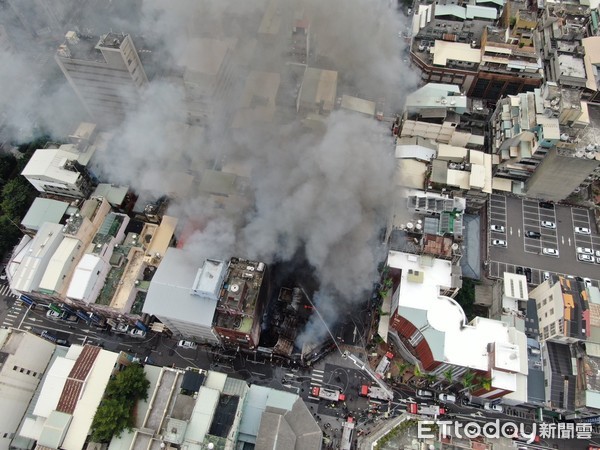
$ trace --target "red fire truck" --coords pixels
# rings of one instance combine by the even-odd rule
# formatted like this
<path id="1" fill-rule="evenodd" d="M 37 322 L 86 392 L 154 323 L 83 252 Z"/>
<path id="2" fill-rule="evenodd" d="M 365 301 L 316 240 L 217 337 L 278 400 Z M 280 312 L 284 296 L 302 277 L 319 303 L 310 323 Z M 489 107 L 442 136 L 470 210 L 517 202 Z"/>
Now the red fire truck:
<path id="1" fill-rule="evenodd" d="M 345 395 L 335 390 L 327 389 L 316 386 L 312 388 L 312 395 L 315 397 L 331 401 L 345 401 Z"/>

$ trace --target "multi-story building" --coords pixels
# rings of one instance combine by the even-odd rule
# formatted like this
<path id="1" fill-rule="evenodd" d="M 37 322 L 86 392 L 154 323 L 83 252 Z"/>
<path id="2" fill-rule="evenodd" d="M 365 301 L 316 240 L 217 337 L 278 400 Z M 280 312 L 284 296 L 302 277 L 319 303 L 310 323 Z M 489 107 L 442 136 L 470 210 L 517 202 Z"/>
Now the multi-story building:
<path id="1" fill-rule="evenodd" d="M 16 448 L 28 449 L 33 447 L 33 443 L 28 440 L 20 440 L 15 437 L 21 420 L 33 399 L 39 384 L 55 352 L 56 346 L 48 341 L 27 332 L 10 328 L 0 328 L 0 352 L 2 359 L 0 366 L 0 386 L 2 386 L 2 402 L 5 413 L 0 414 L 0 428 L 2 432 L 0 436 L 0 449 Z M 15 445 L 11 446 L 11 439 Z"/>
<path id="2" fill-rule="evenodd" d="M 539 325 L 540 340 L 551 340 L 566 343 L 573 343 L 579 341 L 585 341 L 591 332 L 590 317 L 590 307 L 585 288 L 581 282 L 568 278 L 552 276 L 530 292 L 530 298 L 534 300 L 536 305 Z"/>
<path id="3" fill-rule="evenodd" d="M 591 178 L 600 176 L 598 170 L 600 166 L 600 151 L 593 146 L 575 149 L 559 144 L 549 150 L 544 158 L 540 163 L 535 172 L 527 182 L 525 192 L 530 197 L 558 201 L 563 200 L 573 193 L 579 190 L 581 185 L 589 184 Z"/>
<path id="4" fill-rule="evenodd" d="M 124 232 L 129 222 L 128 216 L 111 212 L 106 217 L 74 270 L 66 295 L 69 300 L 80 306 L 86 306 L 95 302 L 103 286 L 110 267 L 110 261 L 113 254 L 114 247 L 122 242 L 125 236 Z"/>
<path id="5" fill-rule="evenodd" d="M 510 30 L 508 29 L 485 26 L 481 38 L 481 60 L 477 79 L 468 94 L 473 97 L 497 100 L 504 95 L 513 94 L 523 91 L 528 91 L 540 86 L 543 80 L 543 66 L 533 43 L 529 38 L 529 45 L 525 45 L 525 38 L 516 39 L 509 36 Z"/>
<path id="6" fill-rule="evenodd" d="M 224 283 L 217 306 L 213 322 L 213 328 L 225 347 L 242 347 L 252 350 L 258 346 L 260 336 L 262 316 L 267 299 L 268 289 L 268 277 L 266 273 L 267 267 L 264 263 L 232 258 L 229 263 Z"/>
<path id="7" fill-rule="evenodd" d="M 520 29 L 513 28 L 513 39 L 509 29 L 500 29 L 492 26 L 501 13 L 501 5 L 488 6 L 476 5 L 435 4 L 420 6 L 413 20 L 413 40 L 411 50 L 411 60 L 420 69 L 422 81 L 457 84 L 467 95 L 492 101 L 500 98 L 505 95 L 512 95 L 539 87 L 543 79 L 542 66 L 533 46 L 533 42 L 523 30 L 527 22 L 524 16 L 519 25 Z"/>
<path id="8" fill-rule="evenodd" d="M 498 102 L 490 121 L 491 152 L 498 155 L 497 164 L 495 168 L 495 176 L 520 181 L 526 181 L 534 171 L 546 152 L 558 142 L 560 138 L 559 119 L 544 115 L 540 110 L 541 100 L 540 93 L 536 91 L 506 97 Z"/>
<path id="9" fill-rule="evenodd" d="M 208 120 L 213 120 L 218 112 L 217 107 L 226 103 L 225 99 L 227 95 L 231 94 L 234 81 L 231 60 L 231 43 L 223 40 L 200 38 L 188 40 L 182 59 L 177 63 L 182 67 L 187 117 L 188 124 L 206 124 Z"/>
<path id="10" fill-rule="evenodd" d="M 46 222 L 42 225 L 34 238 L 29 244 L 21 260 L 13 259 L 11 271 L 15 271 L 11 278 L 10 285 L 12 290 L 23 294 L 30 293 L 38 289 L 43 277 L 45 269 L 50 262 L 52 257 L 64 238 L 62 231 L 63 225 Z"/>
<path id="11" fill-rule="evenodd" d="M 38 149 L 33 155 L 21 173 L 39 192 L 47 193 L 66 197 L 87 198 L 93 187 L 93 183 L 87 169 L 79 163 L 77 154 L 63 149 Z"/>
<path id="12" fill-rule="evenodd" d="M 145 365 L 144 370 L 150 382 L 148 399 L 165 399 L 164 408 L 153 408 L 147 399 L 138 401 L 132 429 L 126 430 L 118 437 L 113 437 L 109 446 L 129 445 L 135 447 L 144 446 L 158 435 L 166 446 L 189 447 L 230 450 L 247 446 L 259 449 L 278 448 L 282 442 L 285 448 L 291 450 L 320 450 L 322 445 L 322 431 L 302 398 L 295 394 L 255 385 L 249 385 L 244 381 L 231 377 L 224 373 L 187 368 L 183 369 Z"/>
<path id="13" fill-rule="evenodd" d="M 97 37 L 81 35 L 73 31 L 69 31 L 66 35 L 66 41 L 58 48 L 55 59 L 73 89 L 89 114 L 98 123 L 104 125 L 115 125 L 123 119 L 126 111 L 136 104 L 139 99 L 141 90 L 148 82 L 142 63 L 130 35 L 110 32 L 99 39 Z"/>
<path id="14" fill-rule="evenodd" d="M 190 255 L 181 249 L 169 248 L 166 252 L 150 284 L 143 308 L 143 312 L 157 317 L 171 332 L 180 337 L 218 345 L 219 341 L 213 330 L 213 321 L 219 297 L 227 271 L 227 266 L 225 262 L 208 258 L 198 270 L 190 259 Z M 169 298 L 169 302 L 165 302 L 164 298 Z"/>
<path id="15" fill-rule="evenodd" d="M 24 443 L 36 442 L 38 447 L 53 449 L 78 450 L 85 447 L 96 411 L 105 394 L 107 384 L 120 368 L 130 363 L 126 355 L 105 350 L 88 344 L 83 346 L 60 347 L 47 370 L 44 370 L 44 377 L 26 413 L 18 418 L 20 422 L 10 448 L 27 449 Z"/>
<path id="16" fill-rule="evenodd" d="M 390 335 L 403 357 L 412 362 L 421 366 L 424 371 L 438 376 L 450 369 L 456 381 L 468 370 L 489 380 L 489 386 L 480 385 L 474 389 L 473 395 L 481 398 L 492 399 L 503 398 L 512 402 L 527 402 L 527 377 L 528 371 L 526 335 L 503 322 L 477 317 L 468 323 L 462 308 L 448 295 L 453 289 L 451 262 L 432 258 L 391 251 L 388 256 L 389 274 L 393 281 L 392 307 L 389 322 Z"/>
<path id="17" fill-rule="evenodd" d="M 9 0 L 7 3 L 16 15 L 23 28 L 29 32 L 33 37 L 44 37 L 61 32 L 64 24 L 76 7 L 76 3 L 72 0 L 54 0 L 50 1 L 36 0 Z"/>

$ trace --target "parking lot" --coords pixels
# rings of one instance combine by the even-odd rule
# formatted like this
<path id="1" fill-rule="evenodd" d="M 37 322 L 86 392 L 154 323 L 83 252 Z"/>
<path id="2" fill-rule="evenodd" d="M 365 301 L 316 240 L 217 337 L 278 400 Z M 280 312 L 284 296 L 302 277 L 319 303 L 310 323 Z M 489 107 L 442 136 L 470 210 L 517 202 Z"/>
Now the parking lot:
<path id="1" fill-rule="evenodd" d="M 503 273 L 507 271 L 513 273 L 531 270 L 530 274 L 531 284 L 537 285 L 543 281 L 544 273 L 585 277 L 592 279 L 592 284 L 599 286 L 600 265 L 596 260 L 596 251 L 600 251 L 600 237 L 597 232 L 591 212 L 585 209 L 551 204 L 541 206 L 537 200 L 516 198 L 495 194 L 491 196 L 488 211 L 489 228 L 488 241 L 488 275 L 493 278 L 501 278 Z M 577 256 L 577 248 L 588 249 L 592 252 L 594 262 L 580 261 Z M 575 233 L 575 226 L 590 229 L 592 234 Z M 496 226 L 496 232 L 489 229 L 492 225 Z M 559 255 L 551 255 L 555 251 Z"/>

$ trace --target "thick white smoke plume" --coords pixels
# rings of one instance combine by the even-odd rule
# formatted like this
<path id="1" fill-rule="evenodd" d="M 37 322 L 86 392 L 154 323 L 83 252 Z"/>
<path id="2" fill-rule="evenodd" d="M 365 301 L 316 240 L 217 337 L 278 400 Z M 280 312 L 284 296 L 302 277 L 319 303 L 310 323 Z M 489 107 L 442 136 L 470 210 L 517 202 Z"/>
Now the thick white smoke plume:
<path id="1" fill-rule="evenodd" d="M 140 104 L 130 110 L 124 121 L 112 130 L 114 138 L 103 153 L 97 156 L 95 169 L 106 181 L 129 184 L 133 189 L 157 197 L 166 191 L 173 199 L 169 213 L 201 225 L 196 233 L 186 240 L 186 247 L 199 266 L 206 257 L 226 258 L 234 255 L 256 258 L 268 263 L 290 260 L 301 248 L 320 279 L 319 309 L 329 322 L 348 304 L 362 299 L 377 277 L 377 264 L 381 259 L 381 233 L 388 221 L 388 208 L 393 203 L 395 159 L 388 124 L 351 112 L 335 111 L 328 116 L 298 115 L 294 106 L 281 106 L 280 99 L 288 90 L 296 96 L 301 80 L 287 80 L 285 73 L 299 65 L 290 58 L 291 23 L 297 17 L 310 21 L 310 44 L 309 67 L 338 71 L 337 97 L 346 94 L 373 100 L 387 112 L 399 111 L 405 93 L 414 88 L 417 79 L 403 59 L 404 42 L 398 36 L 407 25 L 396 10 L 396 0 L 247 0 L 146 0 L 142 2 L 113 2 L 100 14 L 81 12 L 77 29 L 99 35 L 112 30 L 131 34 L 138 50 L 151 49 L 151 58 L 143 59 L 150 81 Z M 188 45 L 196 39 L 214 39 L 226 44 L 231 58 L 231 90 L 217 100 L 215 116 L 200 127 L 184 125 L 186 105 L 182 69 Z M 237 113 L 244 105 L 244 88 L 253 72 L 280 74 L 281 81 L 274 105 L 258 95 L 257 102 L 265 102 L 268 119 L 247 128 L 232 128 Z M 225 201 L 200 191 L 206 169 L 239 174 L 235 194 Z M 0 81 L 18 78 L 28 67 L 0 64 Z M 22 110 L 32 109 L 32 97 L 14 94 L 20 87 L 11 88 L 14 96 L 0 101 L 17 103 Z M 273 39 L 259 32 L 260 25 L 280 29 Z M 215 64 L 210 54 L 196 57 L 195 66 Z M 52 125 L 52 111 L 42 111 L 42 121 Z M 323 329 L 315 324 L 309 325 L 310 334 Z M 61 112 L 53 117 L 82 117 Z M 111 8 L 119 8 L 120 14 L 111 14 Z"/>

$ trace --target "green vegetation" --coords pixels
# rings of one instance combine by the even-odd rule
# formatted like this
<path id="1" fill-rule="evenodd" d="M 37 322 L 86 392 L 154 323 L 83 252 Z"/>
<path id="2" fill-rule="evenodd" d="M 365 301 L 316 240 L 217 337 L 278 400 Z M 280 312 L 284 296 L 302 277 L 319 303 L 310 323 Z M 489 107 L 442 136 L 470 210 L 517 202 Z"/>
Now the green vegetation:
<path id="1" fill-rule="evenodd" d="M 469 323 L 476 315 L 474 311 L 475 291 L 475 286 L 477 283 L 475 280 L 467 278 L 463 278 L 463 282 L 462 287 L 454 299 L 463 309 Z"/>
<path id="2" fill-rule="evenodd" d="M 11 155 L 0 156 L 0 255 L 6 254 L 17 244 L 22 234 L 19 227 L 21 221 L 36 196 L 37 192 L 20 173 L 26 165 L 36 149 L 44 147 L 49 140 L 49 136 L 43 136 L 33 141 L 19 145 L 18 150 L 24 155 L 18 159 Z"/>
<path id="3" fill-rule="evenodd" d="M 91 438 L 93 442 L 109 442 L 113 436 L 119 437 L 125 429 L 130 430 L 134 427 L 134 408 L 138 400 L 146 400 L 150 383 L 147 379 L 141 364 L 131 364 L 110 380 L 105 391 L 105 395 L 96 412 L 91 428 L 92 433 Z"/>
<path id="4" fill-rule="evenodd" d="M 405 433 L 409 429 L 417 425 L 417 420 L 409 419 L 404 421 L 397 426 L 392 429 L 384 436 L 378 440 L 374 448 L 376 450 L 381 450 L 386 444 L 399 435 Z M 432 427 L 433 430 L 436 427 Z M 434 431 L 435 434 L 438 431 Z"/>

